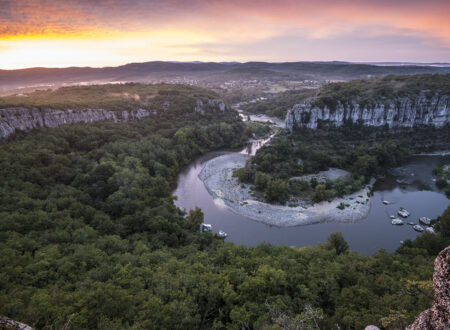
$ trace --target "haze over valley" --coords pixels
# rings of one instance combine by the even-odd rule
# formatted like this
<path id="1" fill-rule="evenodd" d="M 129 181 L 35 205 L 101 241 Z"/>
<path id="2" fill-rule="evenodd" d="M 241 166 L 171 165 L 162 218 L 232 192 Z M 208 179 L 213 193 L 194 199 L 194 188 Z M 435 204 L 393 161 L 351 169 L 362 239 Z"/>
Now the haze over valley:
<path id="1" fill-rule="evenodd" d="M 117 1 L 5 1 L 0 5 L 0 329 L 449 329 L 450 177 L 450 33 L 448 1 L 290 1 Z"/>

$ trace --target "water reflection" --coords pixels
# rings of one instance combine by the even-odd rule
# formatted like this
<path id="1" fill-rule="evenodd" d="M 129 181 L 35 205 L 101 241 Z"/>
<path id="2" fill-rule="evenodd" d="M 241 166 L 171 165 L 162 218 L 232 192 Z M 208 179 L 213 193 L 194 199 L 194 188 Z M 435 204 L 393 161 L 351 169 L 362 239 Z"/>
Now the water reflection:
<path id="1" fill-rule="evenodd" d="M 256 154 L 257 150 L 261 149 L 260 148 L 271 140 L 275 134 L 274 134 L 270 136 L 270 137 L 252 142 L 247 145 L 244 149 L 239 152 L 241 154 L 246 154 L 252 156 Z"/>
<path id="2" fill-rule="evenodd" d="M 295 227 L 279 228 L 263 224 L 231 212 L 221 200 L 213 199 L 204 186 L 198 176 L 206 161 L 230 152 L 212 152 L 196 160 L 179 175 L 177 189 L 172 193 L 179 197 L 175 204 L 188 210 L 199 206 L 205 214 L 205 222 L 212 224 L 214 233 L 222 230 L 228 233 L 227 241 L 250 246 L 255 246 L 263 242 L 275 245 L 301 246 L 314 245 L 326 241 L 330 233 L 340 231 L 353 250 L 366 254 L 371 254 L 382 248 L 390 252 L 398 248 L 402 240 L 415 238 L 418 234 L 410 225 L 393 226 L 389 215 L 395 215 L 400 207 L 406 208 L 411 214 L 406 221 L 418 223 L 418 218 L 424 216 L 431 218 L 437 218 L 449 205 L 449 201 L 443 193 L 436 188 L 432 171 L 436 166 L 450 162 L 450 156 L 412 156 L 402 167 L 392 170 L 383 181 L 378 181 L 374 187 L 374 194 L 371 198 L 371 209 L 367 218 L 354 224 L 333 223 L 333 222 Z M 271 137 L 253 142 L 238 153 L 254 155 L 257 149 L 269 141 Z M 389 205 L 382 204 L 384 200 L 390 201 Z"/>

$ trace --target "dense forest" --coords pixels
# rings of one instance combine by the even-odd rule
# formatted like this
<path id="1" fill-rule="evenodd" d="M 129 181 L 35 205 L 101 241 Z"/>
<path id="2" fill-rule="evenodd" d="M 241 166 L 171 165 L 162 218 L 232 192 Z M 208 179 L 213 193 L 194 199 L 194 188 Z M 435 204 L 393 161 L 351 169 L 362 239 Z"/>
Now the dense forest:
<path id="1" fill-rule="evenodd" d="M 217 94 L 209 90 L 187 85 L 125 83 L 127 84 L 110 84 L 100 85 L 63 87 L 55 90 L 49 89 L 43 90 L 39 90 L 23 95 L 22 94 L 0 97 L 0 108 L 23 106 L 24 107 L 31 107 L 61 109 L 95 109 L 100 108 L 110 110 L 134 110 L 140 108 L 149 110 L 170 111 L 170 116 L 174 116 L 175 114 L 182 115 L 193 110 L 197 100 L 206 101 L 210 99 L 218 98 Z"/>
<path id="2" fill-rule="evenodd" d="M 314 104 L 320 107 L 327 106 L 331 109 L 335 109 L 338 102 L 345 103 L 353 101 L 363 105 L 367 104 L 372 105 L 378 103 L 405 97 L 411 97 L 415 98 L 422 93 L 429 98 L 437 94 L 446 95 L 450 95 L 450 74 L 422 74 L 424 75 L 401 76 L 395 76 L 391 75 L 368 79 L 353 80 L 348 82 L 337 83 L 333 83 L 322 86 L 314 102 Z"/>
<path id="3" fill-rule="evenodd" d="M 259 149 L 254 157 L 246 163 L 246 167 L 235 171 L 235 175 L 241 182 L 252 183 L 265 199 L 271 202 L 286 202 L 290 197 L 305 199 L 317 202 L 347 195 L 360 189 L 372 179 L 383 176 L 389 168 L 397 166 L 407 157 L 414 153 L 450 148 L 450 132 L 447 127 L 440 129 L 429 127 L 419 127 L 394 131 L 384 128 L 359 127 L 358 125 L 349 125 L 344 127 L 314 130 L 303 129 L 290 134 L 279 134 L 268 144 Z M 347 170 L 351 175 L 334 180 L 320 183 L 315 180 L 290 180 L 290 178 L 327 170 L 330 168 L 338 168 Z M 438 182 L 443 185 L 443 178 Z M 440 174 L 443 170 L 436 169 Z"/>
<path id="4" fill-rule="evenodd" d="M 350 251 L 341 234 L 332 234 L 327 242 L 314 247 L 276 247 L 263 244 L 254 248 L 227 243 L 210 233 L 200 233 L 198 229 L 204 217 L 200 209 L 191 210 L 186 214 L 174 206 L 172 192 L 178 171 L 197 156 L 210 150 L 240 146 L 254 133 L 242 123 L 234 112 L 193 113 L 190 104 L 180 98 L 179 107 L 158 117 L 124 123 L 100 122 L 17 133 L 0 145 L 0 313 L 40 329 L 171 329 L 202 328 L 224 329 L 339 328 L 360 329 L 371 323 L 387 329 L 403 328 L 432 303 L 431 283 L 434 258 L 440 248 L 450 243 L 450 208 L 441 216 L 436 235 L 426 233 L 414 242 L 407 241 L 397 253 L 389 254 L 382 250 L 372 256 L 364 256 Z M 304 165 L 307 171 L 334 164 L 312 158 Z M 360 157 L 357 148 L 352 157 Z M 275 159 L 274 167 L 281 163 Z"/>
<path id="5" fill-rule="evenodd" d="M 246 112 L 259 114 L 263 113 L 269 116 L 277 117 L 281 119 L 285 119 L 287 111 L 291 108 L 296 104 L 303 103 L 309 98 L 313 97 L 318 91 L 314 89 L 302 89 L 300 90 L 289 90 L 270 97 L 264 100 L 252 103 L 248 103 L 242 106 L 242 109 Z"/>
<path id="6" fill-rule="evenodd" d="M 447 165 L 441 166 L 434 169 L 433 172 L 434 174 L 437 178 L 436 184 L 438 188 L 444 191 L 449 198 L 450 198 L 450 166 L 448 163 Z"/>

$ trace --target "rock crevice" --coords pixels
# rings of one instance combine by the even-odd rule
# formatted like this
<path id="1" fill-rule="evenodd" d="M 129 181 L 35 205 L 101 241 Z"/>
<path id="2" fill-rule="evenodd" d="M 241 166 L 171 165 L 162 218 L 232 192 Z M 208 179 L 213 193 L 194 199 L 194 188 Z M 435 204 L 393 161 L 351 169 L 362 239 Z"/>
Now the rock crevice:
<path id="1" fill-rule="evenodd" d="M 420 314 L 413 324 L 406 328 L 407 330 L 432 329 L 439 330 L 450 329 L 450 246 L 449 246 L 442 251 L 441 251 L 435 261 L 435 265 L 433 277 L 434 301 L 433 306 Z"/>
<path id="2" fill-rule="evenodd" d="M 131 120 L 136 120 L 158 114 L 158 110 L 148 110 L 140 108 L 133 110 L 114 111 L 103 109 L 84 109 L 80 110 L 28 107 L 10 107 L 8 108 L 0 109 L 0 139 L 5 138 L 12 134 L 17 130 L 24 131 L 38 128 L 47 127 L 53 128 L 63 125 L 82 122 L 87 123 L 106 120 L 110 120 L 116 122 L 125 122 Z M 194 107 L 189 111 L 203 115 L 210 111 L 224 112 L 228 110 L 224 102 L 220 99 L 209 99 L 204 102 L 198 98 Z M 168 100 L 162 106 L 162 111 L 168 111 L 171 104 Z"/>
<path id="3" fill-rule="evenodd" d="M 13 133 L 17 130 L 23 131 L 37 128 L 48 127 L 57 127 L 63 125 L 81 122 L 87 123 L 105 120 L 111 120 L 115 122 L 139 119 L 150 116 L 150 112 L 143 109 L 138 109 L 131 111 L 109 111 L 104 109 L 66 110 L 44 108 L 46 109 L 18 107 L 10 107 L 12 108 L 0 109 L 0 138 L 5 138 Z"/>
<path id="4" fill-rule="evenodd" d="M 314 105 L 314 102 L 295 105 L 293 108 L 288 111 L 286 118 L 286 127 L 291 131 L 297 128 L 304 128 L 317 129 L 319 125 L 339 127 L 347 123 L 360 124 L 364 126 L 373 126 L 378 127 L 387 125 L 391 128 L 398 127 L 412 127 L 418 125 L 431 125 L 437 127 L 442 127 L 450 123 L 450 96 L 437 94 L 432 97 L 428 98 L 423 94 L 414 99 L 406 97 L 372 104 L 361 104 L 356 101 L 348 102 L 338 102 L 334 110 L 326 106 L 321 107 Z"/>

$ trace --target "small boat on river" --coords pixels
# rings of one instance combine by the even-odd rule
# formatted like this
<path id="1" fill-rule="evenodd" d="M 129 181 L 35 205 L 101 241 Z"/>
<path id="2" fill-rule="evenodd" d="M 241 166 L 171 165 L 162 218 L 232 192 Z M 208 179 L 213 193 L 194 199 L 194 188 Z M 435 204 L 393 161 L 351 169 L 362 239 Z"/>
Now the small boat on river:
<path id="1" fill-rule="evenodd" d="M 398 212 L 398 216 L 399 215 L 404 218 L 408 217 L 411 214 L 405 209 L 401 208 Z"/>
<path id="2" fill-rule="evenodd" d="M 404 224 L 403 220 L 399 219 L 400 218 L 396 218 L 392 220 L 391 223 L 393 225 L 402 225 Z"/>
<path id="3" fill-rule="evenodd" d="M 419 220 L 419 222 L 425 225 L 429 226 L 431 223 L 431 219 L 427 217 L 420 217 Z"/>
<path id="4" fill-rule="evenodd" d="M 212 231 L 212 226 L 213 225 L 209 224 L 202 223 L 200 226 L 200 231 L 203 232 Z"/>
<path id="5" fill-rule="evenodd" d="M 424 230 L 425 229 L 421 226 L 419 225 L 415 225 L 414 224 L 413 229 L 419 232 L 423 232 Z"/>

